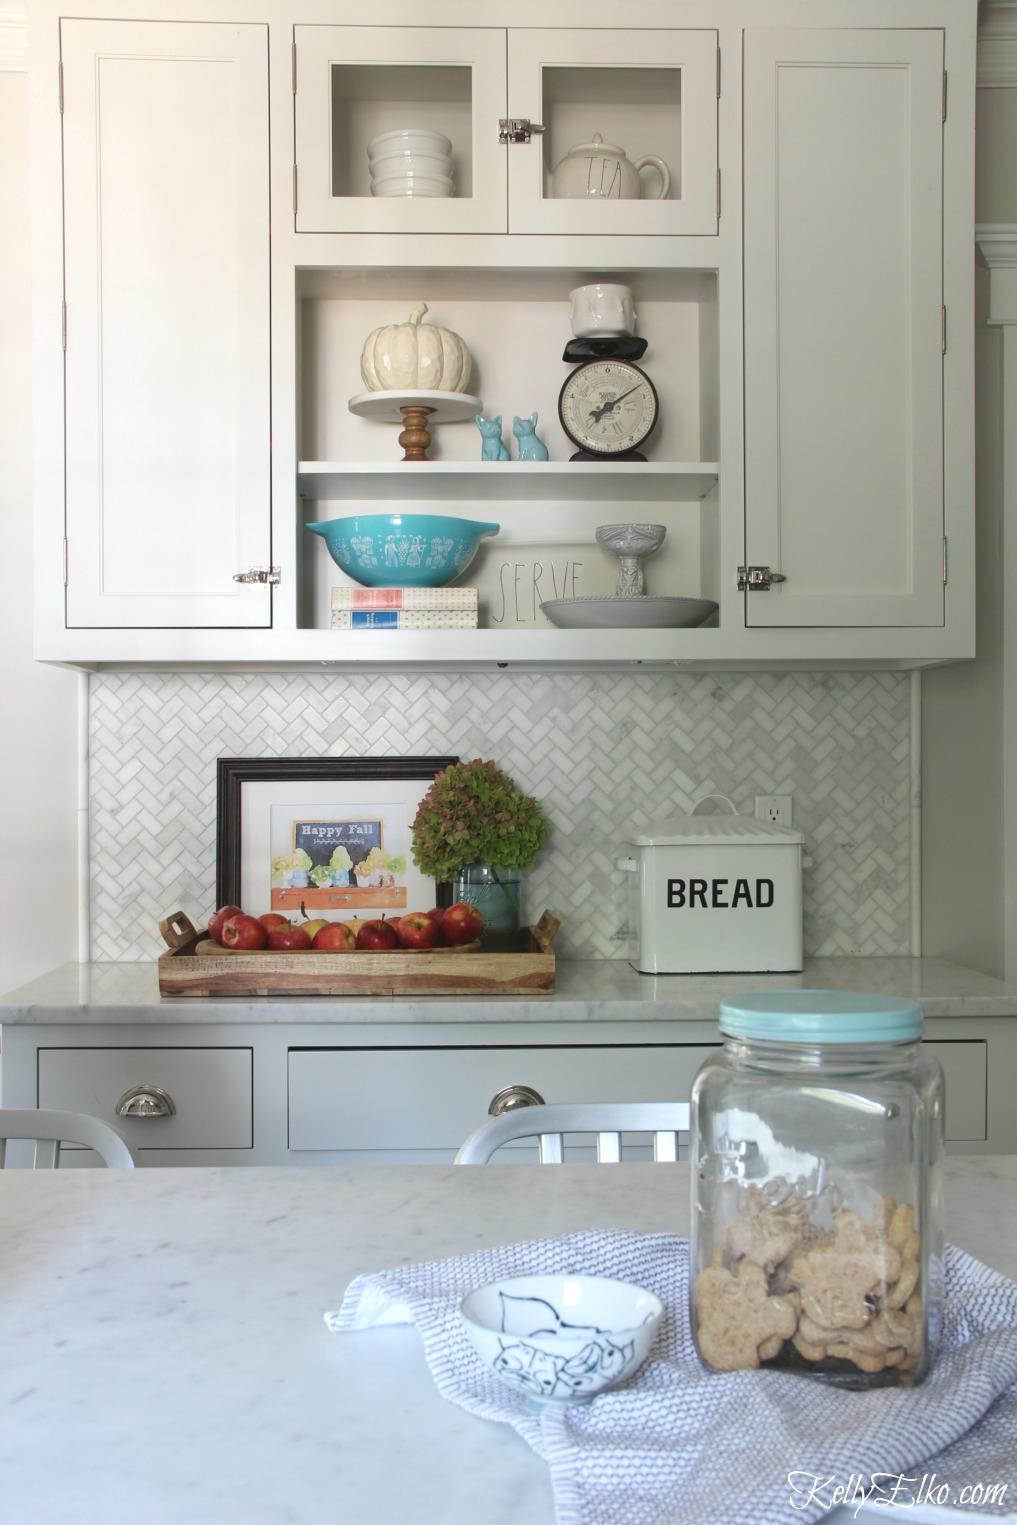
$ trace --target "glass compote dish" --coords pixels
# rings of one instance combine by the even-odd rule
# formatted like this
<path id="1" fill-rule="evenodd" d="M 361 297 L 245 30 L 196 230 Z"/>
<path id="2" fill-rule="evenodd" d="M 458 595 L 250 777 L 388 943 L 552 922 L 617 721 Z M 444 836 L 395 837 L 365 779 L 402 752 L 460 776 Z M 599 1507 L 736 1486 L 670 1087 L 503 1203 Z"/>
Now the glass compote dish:
<path id="1" fill-rule="evenodd" d="M 616 582 L 615 596 L 626 597 L 642 596 L 645 592 L 645 581 L 641 562 L 659 549 L 666 535 L 666 527 L 662 525 L 631 523 L 600 526 L 596 530 L 596 539 L 601 548 L 619 558 L 620 564 Z"/>

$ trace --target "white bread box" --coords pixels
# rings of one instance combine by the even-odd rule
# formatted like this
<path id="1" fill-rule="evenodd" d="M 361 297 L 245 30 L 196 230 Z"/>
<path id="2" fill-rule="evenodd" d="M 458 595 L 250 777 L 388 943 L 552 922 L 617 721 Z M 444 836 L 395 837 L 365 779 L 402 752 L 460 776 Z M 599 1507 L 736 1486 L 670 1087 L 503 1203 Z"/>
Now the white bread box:
<path id="1" fill-rule="evenodd" d="M 625 841 L 634 851 L 618 865 L 630 873 L 629 919 L 632 967 L 642 973 L 797 972 L 803 969 L 802 876 L 803 834 L 797 830 L 759 819 L 734 815 L 692 815 L 675 817 L 653 827 L 632 832 Z"/>

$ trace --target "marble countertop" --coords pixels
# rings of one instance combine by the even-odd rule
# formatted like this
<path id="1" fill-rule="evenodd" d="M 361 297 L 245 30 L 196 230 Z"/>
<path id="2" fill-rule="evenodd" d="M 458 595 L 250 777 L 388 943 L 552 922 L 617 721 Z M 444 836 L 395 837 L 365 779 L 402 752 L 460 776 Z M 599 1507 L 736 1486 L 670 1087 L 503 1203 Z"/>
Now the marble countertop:
<path id="1" fill-rule="evenodd" d="M 686 1233 L 689 1177 L 684 1166 L 492 1165 L 478 1168 L 422 1166 L 0 1171 L 0 1516 L 23 1525 L 100 1525 L 120 1517 L 152 1525 L 315 1525 L 405 1525 L 409 1521 L 462 1525 L 554 1525 L 552 1494 L 545 1466 L 508 1427 L 476 1419 L 440 1397 L 426 1366 L 419 1334 L 404 1326 L 333 1336 L 322 1321 L 357 1273 L 513 1242 L 595 1228 Z M 945 1170 L 949 1238 L 1004 1274 L 1017 1279 L 1017 1156 L 949 1158 Z"/>
<path id="2" fill-rule="evenodd" d="M 944 960 L 904 957 L 856 958 L 808 959 L 802 974 L 641 975 L 624 960 L 559 961 L 554 993 L 517 996 L 184 997 L 160 995 L 156 962 L 66 964 L 0 997 L 0 1025 L 41 1025 L 87 1023 L 349 1023 L 434 1022 L 715 1021 L 721 999 L 728 995 L 766 988 L 856 989 L 912 998 L 921 1003 L 927 1017 L 1010 1016 L 1017 1014 L 1017 990 L 981 973 Z"/>

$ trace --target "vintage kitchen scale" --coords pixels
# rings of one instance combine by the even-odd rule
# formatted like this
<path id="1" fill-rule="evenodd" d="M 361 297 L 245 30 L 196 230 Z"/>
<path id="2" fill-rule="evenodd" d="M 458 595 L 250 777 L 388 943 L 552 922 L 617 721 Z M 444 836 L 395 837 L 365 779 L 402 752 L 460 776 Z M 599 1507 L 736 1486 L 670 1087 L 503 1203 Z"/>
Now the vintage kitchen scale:
<path id="1" fill-rule="evenodd" d="M 564 347 L 563 360 L 576 366 L 561 388 L 558 405 L 559 419 L 568 438 L 580 448 L 569 458 L 573 461 L 647 461 L 640 448 L 655 429 L 659 416 L 659 402 L 655 388 L 647 373 L 634 363 L 646 352 L 647 339 L 626 334 L 575 337 Z"/>
<path id="2" fill-rule="evenodd" d="M 647 461 L 641 449 L 659 421 L 659 403 L 656 390 L 648 375 L 636 363 L 646 351 L 647 339 L 635 335 L 636 319 L 631 288 L 621 284 L 599 281 L 574 288 L 570 293 L 570 313 L 573 336 L 564 349 L 563 360 L 576 366 L 561 388 L 558 407 L 560 423 L 569 439 L 579 447 L 571 461 Z M 629 188 L 612 190 L 609 195 L 639 196 L 639 164 L 654 163 L 663 180 L 662 196 L 667 194 L 669 175 L 664 162 L 651 158 L 631 167 Z M 605 145 L 613 154 L 622 152 Z"/>

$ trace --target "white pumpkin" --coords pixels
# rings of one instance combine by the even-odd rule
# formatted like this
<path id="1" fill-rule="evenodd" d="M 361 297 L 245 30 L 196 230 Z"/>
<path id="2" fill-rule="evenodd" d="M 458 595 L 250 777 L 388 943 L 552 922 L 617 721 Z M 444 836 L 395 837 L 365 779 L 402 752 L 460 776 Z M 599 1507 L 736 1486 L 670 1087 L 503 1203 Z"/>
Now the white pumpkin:
<path id="1" fill-rule="evenodd" d="M 361 376 L 369 392 L 421 390 L 453 392 L 466 392 L 472 365 L 470 353 L 462 339 L 452 331 L 436 325 L 422 326 L 422 320 L 429 308 L 422 303 L 404 324 L 383 326 L 373 331 L 365 344 L 361 359 Z"/>

